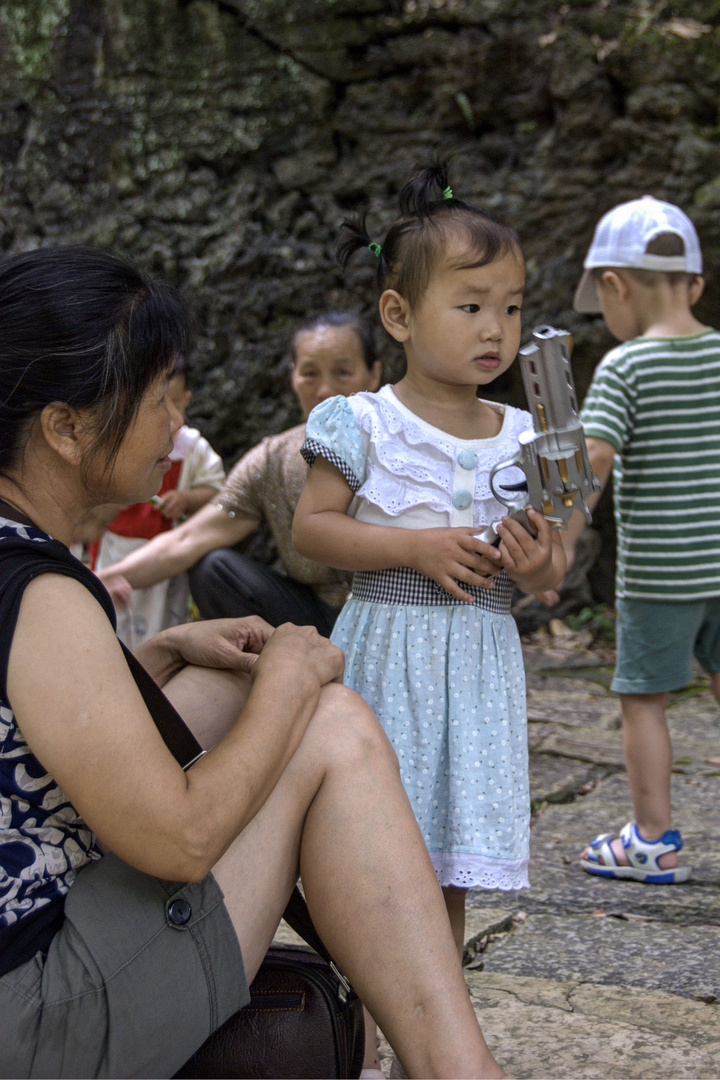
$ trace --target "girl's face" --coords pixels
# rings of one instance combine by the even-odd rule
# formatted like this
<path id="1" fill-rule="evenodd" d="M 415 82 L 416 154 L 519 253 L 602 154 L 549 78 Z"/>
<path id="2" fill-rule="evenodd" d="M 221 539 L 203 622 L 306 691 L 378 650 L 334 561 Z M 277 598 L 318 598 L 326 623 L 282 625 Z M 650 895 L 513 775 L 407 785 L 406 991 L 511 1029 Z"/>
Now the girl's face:
<path id="1" fill-rule="evenodd" d="M 327 398 L 337 395 L 348 396 L 362 390 L 374 391 L 380 386 L 381 366 L 379 360 L 369 369 L 365 361 L 361 341 L 353 328 L 349 325 L 341 327 L 327 326 L 298 334 L 295 344 L 295 355 L 290 382 L 306 418 L 314 407 Z"/>
<path id="2" fill-rule="evenodd" d="M 436 269 L 420 302 L 407 311 L 405 345 L 408 364 L 408 377 L 451 386 L 486 386 L 510 367 L 518 352 L 521 330 L 521 308 L 525 281 L 524 262 L 519 249 L 509 250 L 489 264 L 478 267 L 464 267 L 467 257 L 467 246 L 458 241 L 448 248 L 444 262 Z"/>
<path id="3" fill-rule="evenodd" d="M 123 438 L 114 461 L 102 471 L 100 462 L 88 478 L 89 487 L 96 478 L 101 502 L 112 502 L 125 505 L 147 499 L 159 491 L 164 473 L 172 466 L 168 456 L 172 449 L 174 436 L 182 424 L 183 418 L 171 396 L 171 376 L 166 373 L 152 382 L 142 398 L 134 420 Z"/>

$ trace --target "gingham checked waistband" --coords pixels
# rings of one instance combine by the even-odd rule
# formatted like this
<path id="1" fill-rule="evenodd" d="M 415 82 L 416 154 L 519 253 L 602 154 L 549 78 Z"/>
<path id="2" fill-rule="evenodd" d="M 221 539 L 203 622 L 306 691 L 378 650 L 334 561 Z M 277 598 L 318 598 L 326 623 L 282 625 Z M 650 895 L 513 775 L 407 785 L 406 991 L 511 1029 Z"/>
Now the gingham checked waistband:
<path id="1" fill-rule="evenodd" d="M 355 572 L 352 583 L 352 598 L 358 601 L 389 604 L 433 606 L 440 605 L 453 605 L 461 603 L 441 586 L 429 578 L 408 567 L 399 567 L 380 571 Z M 504 569 L 494 579 L 494 588 L 486 589 L 461 583 L 463 589 L 472 595 L 477 606 L 497 614 L 506 614 L 510 611 L 513 583 Z"/>

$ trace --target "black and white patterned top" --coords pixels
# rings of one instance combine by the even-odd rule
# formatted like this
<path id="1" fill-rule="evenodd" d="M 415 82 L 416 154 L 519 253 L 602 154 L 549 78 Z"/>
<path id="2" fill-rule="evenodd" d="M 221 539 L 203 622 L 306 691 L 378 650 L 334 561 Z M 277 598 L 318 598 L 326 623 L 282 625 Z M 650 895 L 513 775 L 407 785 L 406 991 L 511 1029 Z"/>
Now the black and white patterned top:
<path id="1" fill-rule="evenodd" d="M 16 597 L 9 612 L 3 611 L 4 623 L 0 631 L 0 667 L 2 671 L 2 687 L 0 691 L 0 927 L 10 926 L 23 917 L 44 907 L 67 893 L 79 869 L 89 861 L 101 858 L 94 834 L 80 817 L 63 791 L 33 754 L 20 731 L 4 687 L 8 656 L 19 602 Z M 0 517 L 0 549 L 5 541 L 21 540 L 41 547 L 57 545 L 45 532 Z M 11 590 L 11 572 L 0 572 L 0 602 Z"/>

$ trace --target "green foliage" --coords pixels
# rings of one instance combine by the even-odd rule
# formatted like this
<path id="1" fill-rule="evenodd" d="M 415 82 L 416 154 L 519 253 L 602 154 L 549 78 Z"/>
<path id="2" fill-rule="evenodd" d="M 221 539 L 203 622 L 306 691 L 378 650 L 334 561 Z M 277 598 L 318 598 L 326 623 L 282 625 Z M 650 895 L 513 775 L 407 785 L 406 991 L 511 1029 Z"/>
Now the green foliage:
<path id="1" fill-rule="evenodd" d="M 21 76 L 26 79 L 36 81 L 47 78 L 50 70 L 53 46 L 58 34 L 64 31 L 63 25 L 70 11 L 70 0 L 37 0 L 33 3 L 0 3 L 0 22 L 10 45 Z"/>
<path id="2" fill-rule="evenodd" d="M 606 605 L 600 604 L 582 608 L 577 614 L 565 616 L 565 620 L 569 627 L 574 630 L 584 629 L 592 632 L 594 641 L 598 643 L 615 644 L 615 611 Z"/>

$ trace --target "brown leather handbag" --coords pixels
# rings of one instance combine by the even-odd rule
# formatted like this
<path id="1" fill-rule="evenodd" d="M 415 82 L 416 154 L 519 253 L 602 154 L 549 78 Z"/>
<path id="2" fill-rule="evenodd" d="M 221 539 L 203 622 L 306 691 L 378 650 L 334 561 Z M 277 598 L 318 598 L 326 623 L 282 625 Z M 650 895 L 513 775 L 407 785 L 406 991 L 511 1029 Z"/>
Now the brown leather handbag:
<path id="1" fill-rule="evenodd" d="M 360 1075 L 364 1053 L 364 1028 L 362 1004 L 344 977 L 334 965 L 313 927 L 302 895 L 296 887 L 284 915 L 286 921 L 317 950 L 288 945 L 272 946 L 250 987 L 251 1001 L 213 1034 L 175 1075 L 190 1080 L 221 1078 L 356 1078 Z"/>

